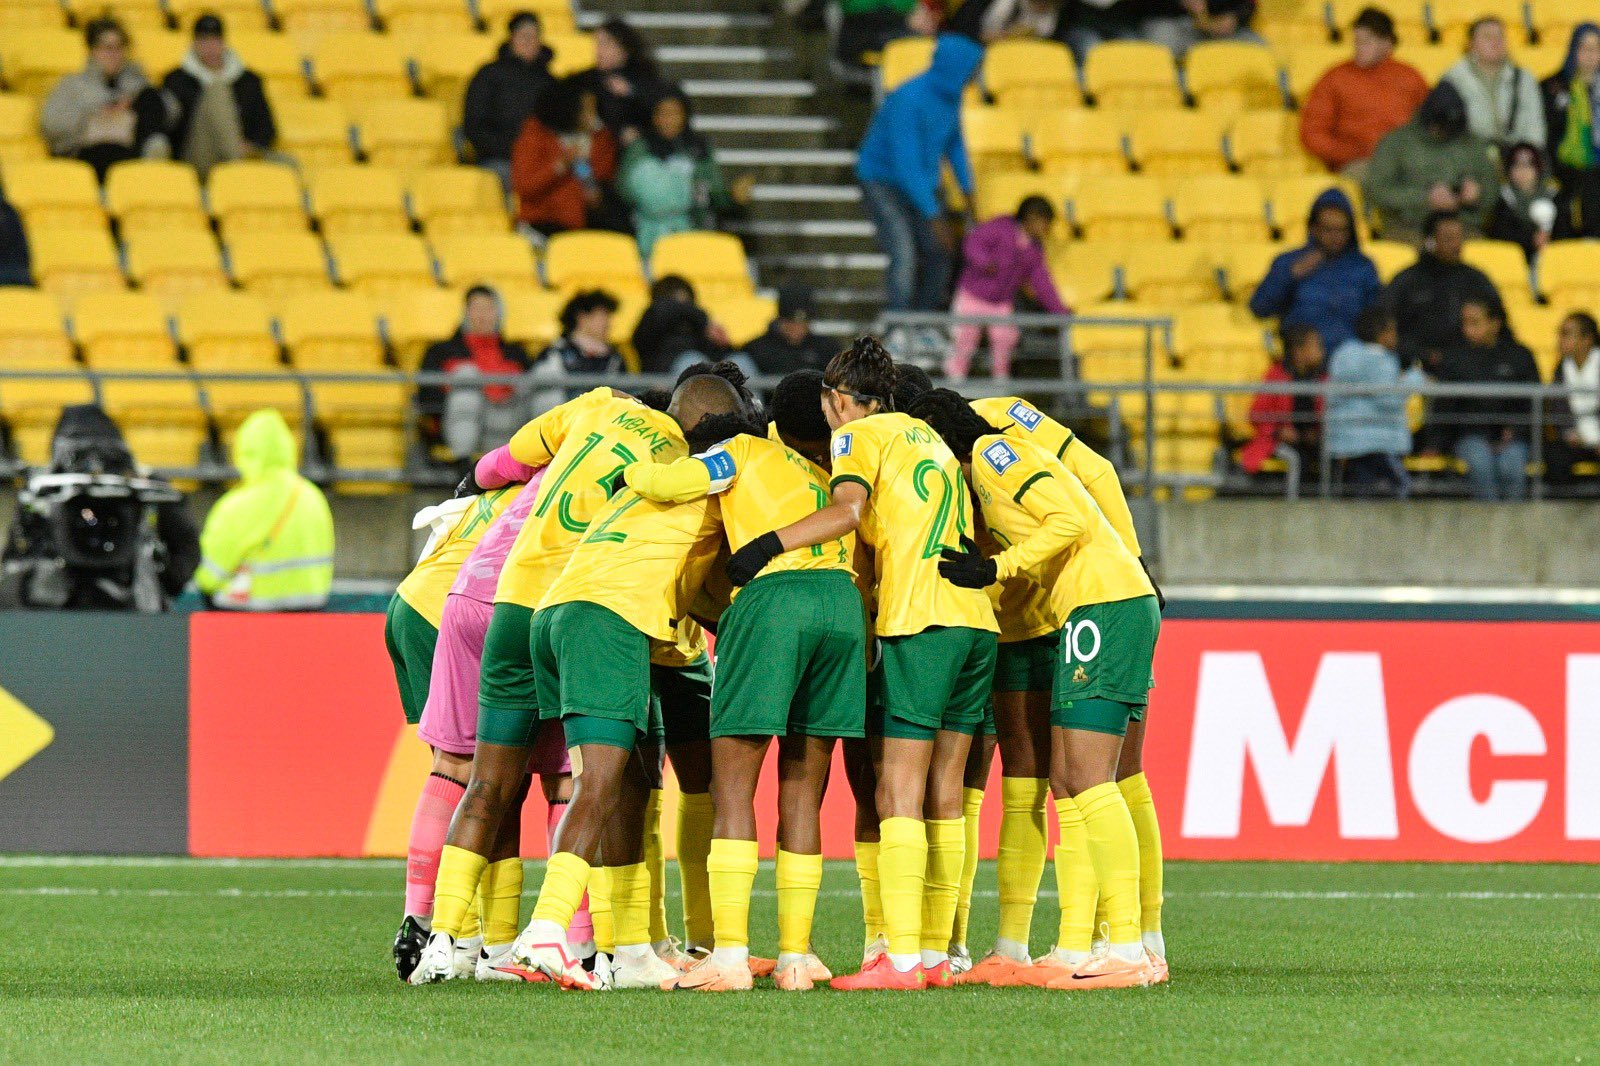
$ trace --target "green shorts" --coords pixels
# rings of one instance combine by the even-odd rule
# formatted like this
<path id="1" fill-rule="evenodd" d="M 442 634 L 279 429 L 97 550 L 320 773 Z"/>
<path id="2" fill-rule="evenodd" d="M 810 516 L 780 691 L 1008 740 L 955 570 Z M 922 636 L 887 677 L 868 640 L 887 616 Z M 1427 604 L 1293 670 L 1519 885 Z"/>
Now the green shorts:
<path id="1" fill-rule="evenodd" d="M 659 730 L 653 737 L 668 744 L 709 741 L 713 686 L 713 667 L 708 655 L 685 667 L 673 667 L 651 664 L 649 671 L 653 722 Z"/>
<path id="2" fill-rule="evenodd" d="M 1052 701 L 1052 724 L 1059 728 L 1079 729 L 1123 735 L 1128 719 L 1143 720 L 1149 691 L 1153 686 L 1153 657 L 1160 626 L 1160 616 L 1155 596 L 1143 596 L 1127 600 L 1083 606 L 1073 610 L 1061 634 Z"/>
<path id="3" fill-rule="evenodd" d="M 999 643 L 992 690 L 996 692 L 1050 692 L 1052 687 L 1055 661 L 1059 648 L 1059 631 L 1024 640 Z"/>
<path id="4" fill-rule="evenodd" d="M 533 620 L 532 654 L 543 718 L 551 719 L 578 716 L 632 723 L 636 741 L 660 735 L 660 718 L 654 713 L 650 686 L 649 641 L 645 634 L 605 607 L 582 601 L 571 601 L 540 610 Z M 583 723 L 574 722 L 575 731 L 581 735 Z M 581 741 L 568 736 L 569 747 Z"/>
<path id="5" fill-rule="evenodd" d="M 718 627 L 718 680 L 711 708 L 711 736 L 781 736 L 793 734 L 832 737 L 863 737 L 866 711 L 865 621 L 859 594 L 849 574 L 842 571 L 820 571 L 782 571 L 757 578 L 742 591 L 724 615 Z"/>
<path id="6" fill-rule="evenodd" d="M 402 707 L 407 724 L 414 725 L 420 721 L 428 696 L 434 651 L 439 631 L 397 593 L 392 596 L 387 609 L 385 627 L 385 641 L 395 674 Z"/>
<path id="7" fill-rule="evenodd" d="M 480 671 L 479 708 L 476 736 L 478 742 L 514 746 L 531 746 L 536 735 L 539 718 L 538 692 L 531 654 L 531 630 L 535 611 L 520 604 L 503 602 L 494 604 L 490 622 L 486 630 Z"/>
<path id="8" fill-rule="evenodd" d="M 940 729 L 973 735 L 981 728 L 992 683 L 997 644 L 996 633 L 965 627 L 933 627 L 916 634 L 880 638 L 883 705 L 879 731 L 884 737 L 929 740 Z"/>

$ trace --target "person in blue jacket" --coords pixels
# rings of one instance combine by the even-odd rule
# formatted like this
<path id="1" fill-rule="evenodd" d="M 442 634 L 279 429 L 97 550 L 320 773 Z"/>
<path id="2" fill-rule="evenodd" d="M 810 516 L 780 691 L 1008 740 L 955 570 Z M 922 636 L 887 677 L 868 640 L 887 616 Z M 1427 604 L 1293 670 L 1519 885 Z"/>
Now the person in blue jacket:
<path id="1" fill-rule="evenodd" d="M 960 98 L 983 58 L 983 46 L 970 38 L 948 34 L 939 37 L 929 69 L 889 93 L 871 123 L 859 150 L 856 175 L 862 187 L 865 205 L 877 229 L 877 241 L 889 258 L 886 280 L 886 310 L 939 311 L 946 307 L 955 235 L 945 216 L 940 193 L 941 162 L 947 159 L 962 190 L 970 199 L 974 180 L 960 129 Z"/>
<path id="2" fill-rule="evenodd" d="M 1354 335 L 1356 317 L 1377 299 L 1381 286 L 1377 268 L 1358 246 L 1353 206 L 1345 193 L 1334 186 L 1320 194 L 1313 203 L 1308 222 L 1308 243 L 1278 256 L 1250 300 L 1250 309 L 1258 318 L 1278 318 L 1282 325 L 1310 325 L 1321 334 L 1325 351 L 1332 352 Z"/>
<path id="3" fill-rule="evenodd" d="M 1357 319 L 1354 336 L 1333 352 L 1328 364 L 1327 381 L 1340 384 L 1377 386 L 1372 393 L 1341 393 L 1328 396 L 1324 417 L 1324 439 L 1345 491 L 1351 495 L 1407 497 L 1410 485 L 1402 459 L 1412 451 L 1412 436 L 1407 415 L 1408 393 L 1388 390 L 1404 384 L 1418 385 L 1423 379 L 1419 366 L 1403 372 L 1397 352 L 1398 334 L 1394 313 L 1378 301 L 1363 311 Z"/>

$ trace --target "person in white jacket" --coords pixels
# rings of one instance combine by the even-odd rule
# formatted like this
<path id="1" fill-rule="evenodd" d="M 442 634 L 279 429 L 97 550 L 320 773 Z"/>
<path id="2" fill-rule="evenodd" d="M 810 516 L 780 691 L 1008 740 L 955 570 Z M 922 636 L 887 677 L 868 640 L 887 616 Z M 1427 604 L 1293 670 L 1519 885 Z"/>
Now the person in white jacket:
<path id="1" fill-rule="evenodd" d="M 1546 124 L 1539 82 L 1528 70 L 1511 62 L 1505 25 L 1498 17 L 1489 16 L 1477 20 L 1470 26 L 1466 54 L 1446 71 L 1443 80 L 1450 82 L 1461 94 L 1466 104 L 1470 131 L 1504 148 L 1523 141 L 1541 146 L 1546 143 Z"/>
<path id="2" fill-rule="evenodd" d="M 1566 400 L 1568 418 L 1557 420 L 1557 436 L 1551 443 L 1547 456 L 1550 479 L 1557 484 L 1569 483 L 1575 479 L 1574 466 L 1579 463 L 1594 463 L 1600 460 L 1600 326 L 1593 315 L 1580 311 L 1566 315 L 1559 328 L 1558 345 L 1562 358 L 1554 376 L 1554 384 L 1575 390 Z"/>

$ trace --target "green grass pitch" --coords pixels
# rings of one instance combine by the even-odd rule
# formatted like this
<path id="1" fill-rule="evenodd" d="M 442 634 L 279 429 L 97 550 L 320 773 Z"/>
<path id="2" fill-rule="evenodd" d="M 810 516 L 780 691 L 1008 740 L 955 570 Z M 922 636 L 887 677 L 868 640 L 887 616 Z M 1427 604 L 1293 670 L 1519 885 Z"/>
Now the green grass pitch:
<path id="1" fill-rule="evenodd" d="M 518 1062 L 929 1062 L 1592 1061 L 1600 1050 L 1600 883 L 1591 867 L 1248 864 L 1173 863 L 1168 867 L 1166 925 L 1173 977 L 1167 988 L 1090 993 L 965 988 L 917 993 L 783 995 L 766 988 L 745 995 L 581 994 L 540 987 L 463 983 L 411 989 L 397 982 L 387 952 L 400 912 L 402 869 L 398 862 L 282 863 L 0 858 L 0 902 L 7 942 L 0 954 L 0 1062 L 159 1061 Z M 828 864 L 815 941 L 822 958 L 843 972 L 859 959 L 859 908 L 850 864 Z M 974 948 L 985 946 L 994 932 L 994 867 L 984 864 L 974 909 Z M 774 904 L 769 863 L 757 883 L 755 951 L 773 951 Z M 1033 946 L 1047 949 L 1056 914 L 1048 871 Z"/>

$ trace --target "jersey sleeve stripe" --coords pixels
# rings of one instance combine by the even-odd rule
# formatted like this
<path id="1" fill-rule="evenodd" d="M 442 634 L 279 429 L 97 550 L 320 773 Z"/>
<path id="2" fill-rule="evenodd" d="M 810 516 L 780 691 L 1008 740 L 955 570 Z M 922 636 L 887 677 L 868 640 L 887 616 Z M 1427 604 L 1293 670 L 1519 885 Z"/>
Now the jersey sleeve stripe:
<path id="1" fill-rule="evenodd" d="M 1056 454 L 1058 460 L 1063 458 L 1065 451 L 1069 448 L 1076 438 L 1072 431 L 1069 428 L 1066 432 L 1066 436 L 1061 446 Z"/>
<path id="2" fill-rule="evenodd" d="M 852 482 L 861 485 L 867 492 L 870 497 L 872 486 L 864 479 L 859 476 L 852 474 L 842 474 L 832 478 L 830 482 L 830 488 L 837 488 L 841 483 Z"/>
<path id="3" fill-rule="evenodd" d="M 1033 484 L 1041 479 L 1051 477 L 1050 471 L 1039 471 L 1027 479 L 1019 488 L 1013 497 L 1014 502 L 1020 503 L 1022 498 Z"/>

